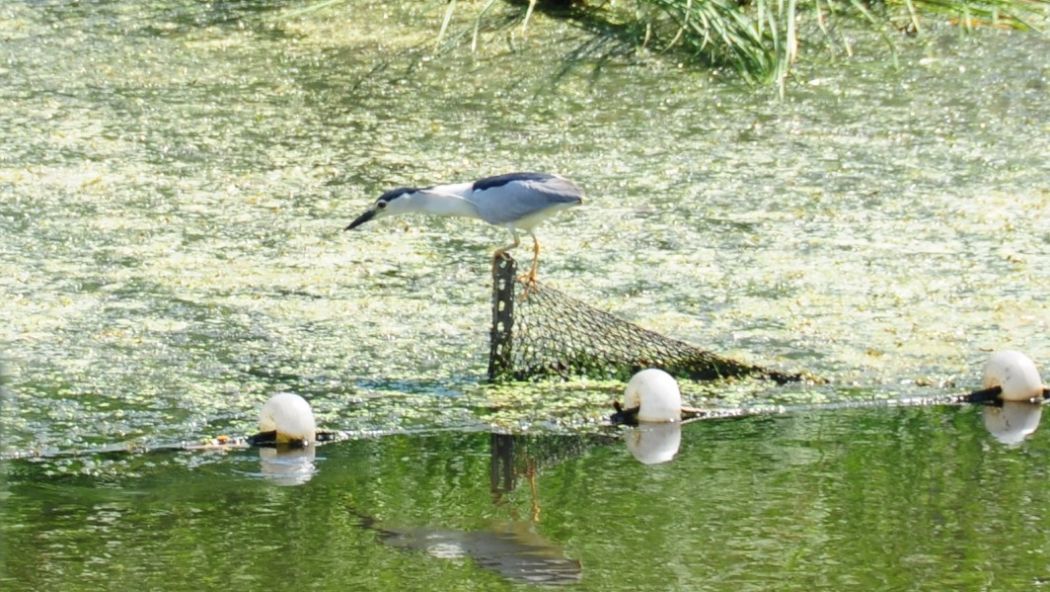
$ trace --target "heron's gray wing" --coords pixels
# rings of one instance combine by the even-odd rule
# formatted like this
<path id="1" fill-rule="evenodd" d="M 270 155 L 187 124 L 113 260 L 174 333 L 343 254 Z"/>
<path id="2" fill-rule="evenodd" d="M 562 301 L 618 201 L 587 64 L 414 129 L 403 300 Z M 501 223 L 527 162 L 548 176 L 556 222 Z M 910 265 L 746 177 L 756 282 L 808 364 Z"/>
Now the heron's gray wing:
<path id="1" fill-rule="evenodd" d="M 535 177 L 512 180 L 502 185 L 488 187 L 473 192 L 469 199 L 476 207 L 481 217 L 487 222 L 498 225 L 511 223 L 537 214 L 549 208 L 553 212 L 582 202 L 582 193 L 576 185 L 564 178 L 553 176 Z"/>

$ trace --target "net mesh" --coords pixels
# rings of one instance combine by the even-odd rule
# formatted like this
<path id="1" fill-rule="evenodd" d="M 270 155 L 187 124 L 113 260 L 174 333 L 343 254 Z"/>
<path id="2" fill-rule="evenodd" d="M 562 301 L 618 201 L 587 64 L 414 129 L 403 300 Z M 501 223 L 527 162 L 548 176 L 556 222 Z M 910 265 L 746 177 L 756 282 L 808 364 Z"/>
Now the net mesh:
<path id="1" fill-rule="evenodd" d="M 660 368 L 677 377 L 701 380 L 758 375 L 780 382 L 800 380 L 801 376 L 743 363 L 708 352 L 690 344 L 646 329 L 588 305 L 540 282 L 527 285 L 517 277 L 515 261 L 507 254 L 493 261 L 493 318 L 488 378 L 493 381 L 522 380 L 548 376 L 582 376 L 625 380 L 637 370 L 653 367 Z"/>

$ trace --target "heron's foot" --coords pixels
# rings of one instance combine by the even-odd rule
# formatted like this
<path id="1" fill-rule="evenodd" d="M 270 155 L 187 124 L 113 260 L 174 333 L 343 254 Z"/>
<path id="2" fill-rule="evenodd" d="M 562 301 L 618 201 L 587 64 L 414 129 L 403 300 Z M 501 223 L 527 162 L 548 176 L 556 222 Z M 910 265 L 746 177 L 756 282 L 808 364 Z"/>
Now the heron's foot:
<path id="1" fill-rule="evenodd" d="M 532 268 L 528 273 L 520 275 L 517 279 L 524 287 L 522 294 L 522 301 L 527 300 L 528 297 L 533 290 L 537 289 L 536 268 Z"/>

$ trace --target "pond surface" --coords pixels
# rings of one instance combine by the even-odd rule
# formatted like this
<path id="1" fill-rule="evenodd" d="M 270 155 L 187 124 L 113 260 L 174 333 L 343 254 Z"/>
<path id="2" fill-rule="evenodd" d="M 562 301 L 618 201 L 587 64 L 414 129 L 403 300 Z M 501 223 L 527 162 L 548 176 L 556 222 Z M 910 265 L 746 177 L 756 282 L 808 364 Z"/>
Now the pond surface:
<path id="1" fill-rule="evenodd" d="M 386 219 L 347 234 L 341 229 L 388 187 L 465 180 L 513 170 L 560 171 L 586 189 L 587 203 L 542 225 L 541 279 L 575 297 L 649 328 L 739 360 L 824 377 L 826 383 L 780 386 L 762 381 L 681 385 L 690 404 L 726 412 L 946 397 L 975 388 L 987 353 L 1007 346 L 1027 352 L 1043 369 L 1050 363 L 1050 35 L 930 26 L 927 36 L 903 41 L 896 69 L 878 39 L 854 36 L 856 56 L 828 67 L 814 49 L 780 101 L 771 89 L 738 86 L 655 53 L 599 44 L 595 53 L 574 53 L 592 38 L 580 28 L 537 15 L 527 30 L 500 26 L 509 8 L 499 4 L 483 24 L 476 53 L 468 45 L 478 5 L 460 2 L 444 44 L 435 41 L 447 3 L 352 2 L 304 12 L 299 2 L 48 1 L 0 3 L 0 447 L 3 589 L 212 588 L 296 578 L 317 588 L 482 588 L 523 585 L 499 570 L 532 553 L 550 577 L 597 589 L 909 588 L 930 580 L 942 588 L 1030 589 L 1045 582 L 1046 523 L 1036 493 L 1047 488 L 1042 434 L 1007 448 L 982 431 L 979 409 L 894 407 L 705 422 L 686 427 L 676 462 L 643 467 L 600 426 L 622 384 L 586 380 L 486 387 L 491 251 L 507 240 L 503 232 L 469 220 Z M 308 398 L 324 427 L 351 435 L 319 450 L 313 472 L 292 465 L 287 489 L 262 476 L 258 452 L 101 454 L 101 448 L 142 448 L 252 431 L 261 402 L 280 390 Z M 526 438 L 518 451 L 536 449 L 537 518 L 525 468 L 508 492 L 493 496 L 489 480 L 490 429 Z M 420 549 L 429 536 L 478 559 L 436 560 Z M 168 577 L 172 566 L 197 574 L 185 581 Z"/>
<path id="2" fill-rule="evenodd" d="M 1043 499 L 1050 474 L 1050 438 L 1040 429 L 1020 446 L 1003 445 L 984 429 L 983 410 L 975 407 L 886 407 L 822 413 L 706 421 L 683 426 L 678 456 L 667 464 L 641 465 L 619 437 L 554 435 L 508 436 L 460 432 L 354 440 L 321 446 L 305 471 L 292 459 L 281 466 L 265 451 L 238 451 L 227 454 L 169 453 L 85 458 L 69 463 L 120 466 L 108 476 L 74 475 L 39 462 L 8 463 L 1 512 L 4 590 L 159 590 L 260 589 L 491 590 L 531 588 L 536 582 L 582 590 L 1034 590 L 1050 583 L 1050 520 Z"/>

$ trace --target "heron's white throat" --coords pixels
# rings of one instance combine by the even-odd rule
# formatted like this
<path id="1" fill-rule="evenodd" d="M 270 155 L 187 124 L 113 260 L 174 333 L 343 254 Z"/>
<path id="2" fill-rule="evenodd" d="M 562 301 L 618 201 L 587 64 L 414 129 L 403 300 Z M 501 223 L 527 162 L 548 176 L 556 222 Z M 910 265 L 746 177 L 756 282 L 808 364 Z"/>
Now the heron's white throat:
<path id="1" fill-rule="evenodd" d="M 478 217 L 477 209 L 470 201 L 468 197 L 470 193 L 472 184 L 468 183 L 443 185 L 426 189 L 422 189 L 392 201 L 388 207 L 389 213 L 410 212 L 419 212 L 439 216 L 451 216 Z"/>

